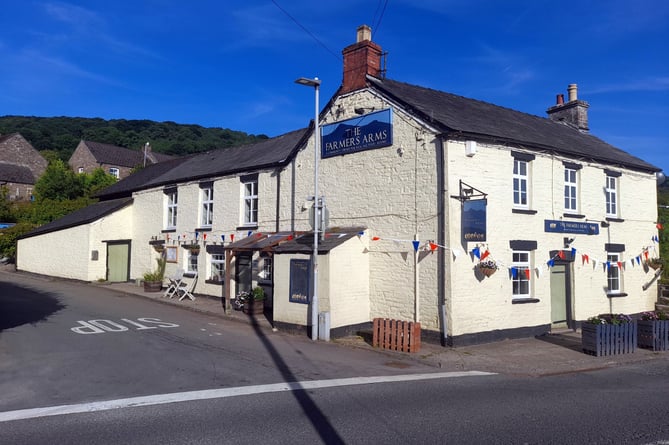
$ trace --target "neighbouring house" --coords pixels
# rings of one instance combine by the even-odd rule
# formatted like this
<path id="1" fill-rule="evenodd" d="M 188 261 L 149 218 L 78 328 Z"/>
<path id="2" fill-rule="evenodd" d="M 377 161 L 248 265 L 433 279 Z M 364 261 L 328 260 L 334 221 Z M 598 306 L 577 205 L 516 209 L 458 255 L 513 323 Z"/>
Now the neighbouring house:
<path id="1" fill-rule="evenodd" d="M 590 316 L 607 312 L 638 313 L 653 309 L 657 296 L 656 274 L 645 263 L 657 254 L 656 175 L 660 169 L 588 133 L 587 114 L 589 104 L 579 99 L 576 85 L 570 85 L 568 102 L 561 95 L 543 118 L 484 102 L 389 79 L 381 69 L 384 52 L 371 38 L 371 29 L 359 27 L 356 42 L 343 50 L 343 84 L 320 112 L 318 134 L 314 126 L 250 145 L 215 151 L 152 165 L 100 192 L 101 202 L 24 235 L 18 242 L 17 269 L 82 280 L 133 281 L 152 268 L 158 255 L 166 255 L 169 274 L 180 268 L 195 282 L 195 293 L 223 298 L 226 307 L 237 293 L 260 285 L 267 291 L 266 312 L 280 329 L 306 329 L 312 324 L 311 299 L 317 289 L 318 310 L 328 314 L 333 337 L 368 328 L 376 317 L 420 322 L 424 339 L 459 345 L 542 334 L 561 327 L 576 327 Z M 309 220 L 318 212 L 327 226 L 319 235 L 317 275 L 311 270 L 314 235 Z M 313 213 L 315 153 L 318 161 L 320 203 L 326 210 Z M 76 244 L 76 251 L 57 248 L 67 241 Z"/>
<path id="2" fill-rule="evenodd" d="M 119 179 L 123 179 L 130 175 L 133 169 L 137 167 L 142 167 L 175 158 L 173 156 L 157 153 L 152 151 L 149 143 L 146 144 L 141 151 L 125 148 L 110 144 L 81 140 L 77 147 L 68 161 L 68 163 L 74 172 L 83 173 L 90 173 L 99 168 Z"/>
<path id="3" fill-rule="evenodd" d="M 34 186 L 36 182 L 46 169 L 48 162 L 41 155 L 23 136 L 18 133 L 14 133 L 8 135 L 0 136 L 0 186 L 6 188 L 8 200 L 28 200 L 32 199 Z"/>

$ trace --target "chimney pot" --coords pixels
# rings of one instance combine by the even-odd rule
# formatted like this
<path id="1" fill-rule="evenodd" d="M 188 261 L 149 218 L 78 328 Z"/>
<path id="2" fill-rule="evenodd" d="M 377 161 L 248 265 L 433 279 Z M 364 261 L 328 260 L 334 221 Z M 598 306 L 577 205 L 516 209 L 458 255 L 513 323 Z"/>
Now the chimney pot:
<path id="1" fill-rule="evenodd" d="M 572 84 L 568 85 L 568 90 L 569 102 L 575 101 L 578 100 L 577 95 L 577 84 Z"/>
<path id="2" fill-rule="evenodd" d="M 564 95 L 562 94 L 557 94 L 556 99 L 556 103 L 557 105 L 561 105 L 564 104 Z"/>
<path id="3" fill-rule="evenodd" d="M 371 41 L 371 28 L 367 25 L 362 25 L 357 28 L 357 43 L 359 43 L 365 41 Z"/>

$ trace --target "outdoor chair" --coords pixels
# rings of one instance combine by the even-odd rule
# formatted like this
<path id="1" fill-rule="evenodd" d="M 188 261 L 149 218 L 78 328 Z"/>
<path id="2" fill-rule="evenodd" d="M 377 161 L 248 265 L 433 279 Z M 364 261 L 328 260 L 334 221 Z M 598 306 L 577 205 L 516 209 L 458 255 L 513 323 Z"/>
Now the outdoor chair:
<path id="1" fill-rule="evenodd" d="M 173 275 L 168 277 L 168 285 L 166 290 L 164 294 L 164 297 L 172 298 L 177 292 L 182 283 L 184 272 L 183 268 L 178 268 Z"/>
<path id="2" fill-rule="evenodd" d="M 179 301 L 180 301 L 187 297 L 191 300 L 196 300 L 192 293 L 198 278 L 197 271 L 187 283 L 182 279 L 176 291 L 177 295 L 180 295 Z"/>

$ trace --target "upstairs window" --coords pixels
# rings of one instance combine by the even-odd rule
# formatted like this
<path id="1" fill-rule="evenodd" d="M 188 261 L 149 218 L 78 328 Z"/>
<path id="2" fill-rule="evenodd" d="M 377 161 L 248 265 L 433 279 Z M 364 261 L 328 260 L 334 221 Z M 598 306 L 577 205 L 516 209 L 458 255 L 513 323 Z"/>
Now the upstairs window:
<path id="1" fill-rule="evenodd" d="M 175 229 L 177 224 L 178 197 L 176 189 L 172 189 L 165 192 L 166 196 L 166 229 Z"/>
<path id="2" fill-rule="evenodd" d="M 564 207 L 565 211 L 577 213 L 578 209 L 578 195 L 577 170 L 570 168 L 565 168 L 564 173 Z"/>
<path id="3" fill-rule="evenodd" d="M 528 189 L 529 169 L 528 162 L 520 159 L 514 159 L 513 174 L 513 203 L 515 208 L 529 209 L 528 196 Z"/>
<path id="4" fill-rule="evenodd" d="M 117 179 L 119 179 L 120 175 L 120 171 L 119 168 L 114 167 L 110 167 L 109 170 L 109 174 L 113 176 Z"/>
<path id="5" fill-rule="evenodd" d="M 618 217 L 618 184 L 617 177 L 609 175 L 606 176 L 605 190 L 606 212 L 606 216 L 614 218 Z"/>
<path id="6" fill-rule="evenodd" d="M 214 203 L 213 190 L 213 185 L 210 184 L 201 188 L 201 227 L 211 227 L 213 222 L 213 207 Z"/>
<path id="7" fill-rule="evenodd" d="M 84 173 L 84 167 L 78 167 L 78 173 L 80 174 Z"/>
<path id="8" fill-rule="evenodd" d="M 258 180 L 257 175 L 250 177 L 242 178 L 243 198 L 243 224 L 249 226 L 257 226 L 258 222 Z"/>

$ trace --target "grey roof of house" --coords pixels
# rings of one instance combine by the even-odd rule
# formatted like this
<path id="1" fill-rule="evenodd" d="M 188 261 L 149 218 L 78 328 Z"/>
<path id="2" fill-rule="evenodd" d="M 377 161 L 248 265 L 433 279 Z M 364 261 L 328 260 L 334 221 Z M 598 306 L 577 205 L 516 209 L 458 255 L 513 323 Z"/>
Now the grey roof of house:
<path id="1" fill-rule="evenodd" d="M 132 168 L 138 165 L 143 165 L 144 155 L 143 151 L 134 150 L 110 144 L 101 143 L 92 141 L 83 141 L 91 153 L 98 162 L 104 164 L 120 166 Z M 172 156 L 154 152 L 150 154 L 155 157 L 158 162 L 175 158 Z M 148 162 L 152 163 L 149 157 Z"/>
<path id="2" fill-rule="evenodd" d="M 288 161 L 292 153 L 304 145 L 305 139 L 310 133 L 310 129 L 300 129 L 277 137 L 246 145 L 221 149 L 164 162 L 149 166 L 103 190 L 97 196 L 101 198 L 116 197 L 129 194 L 134 191 L 178 183 L 184 181 L 203 179 L 259 170 L 265 168 L 281 165 Z"/>
<path id="3" fill-rule="evenodd" d="M 546 118 L 528 114 L 481 101 L 444 92 L 387 79 L 379 79 L 369 76 L 368 80 L 373 87 L 399 103 L 409 111 L 446 133 L 461 133 L 463 137 L 492 139 L 537 151 L 548 151 L 579 159 L 592 160 L 642 171 L 657 172 L 661 169 L 609 144 L 590 134 L 581 132 L 573 127 Z"/>
<path id="4" fill-rule="evenodd" d="M 0 162 L 0 184 L 4 182 L 27 184 L 35 184 L 35 178 L 31 170 L 27 167 L 9 163 L 4 163 Z"/>
<path id="5" fill-rule="evenodd" d="M 134 198 L 127 197 L 124 198 L 99 202 L 73 212 L 58 219 L 43 225 L 17 238 L 22 239 L 57 231 L 90 223 L 116 211 L 132 203 Z"/>

